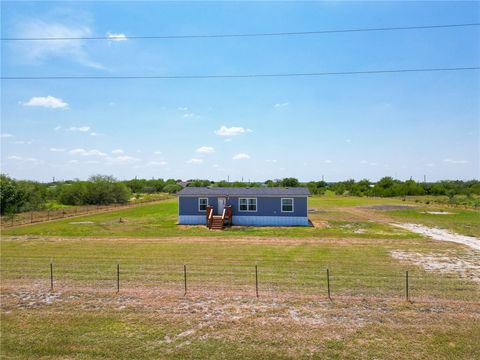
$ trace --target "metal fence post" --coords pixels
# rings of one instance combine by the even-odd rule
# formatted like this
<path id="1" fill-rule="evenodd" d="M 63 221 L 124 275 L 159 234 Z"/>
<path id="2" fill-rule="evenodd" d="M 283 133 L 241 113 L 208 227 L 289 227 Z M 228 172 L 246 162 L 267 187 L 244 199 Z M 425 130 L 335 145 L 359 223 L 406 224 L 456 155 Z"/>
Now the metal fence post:
<path id="1" fill-rule="evenodd" d="M 184 265 L 184 296 L 186 296 L 187 292 L 187 274 L 186 265 Z"/>
<path id="2" fill-rule="evenodd" d="M 118 263 L 117 264 L 117 293 L 119 293 L 120 287 L 120 267 Z"/>
<path id="3" fill-rule="evenodd" d="M 409 278 L 408 269 L 406 272 L 406 300 L 408 303 L 409 299 Z"/>
<path id="4" fill-rule="evenodd" d="M 50 263 L 50 277 L 51 291 L 53 291 L 54 287 L 53 272 L 53 263 Z"/>
<path id="5" fill-rule="evenodd" d="M 331 300 L 330 282 L 330 275 L 328 267 L 326 270 L 327 274 L 327 284 L 328 298 L 331 302 L 332 298 Z"/>
<path id="6" fill-rule="evenodd" d="M 255 265 L 255 271 L 256 287 L 256 295 L 257 299 L 259 297 L 258 282 L 258 267 L 259 266 Z"/>

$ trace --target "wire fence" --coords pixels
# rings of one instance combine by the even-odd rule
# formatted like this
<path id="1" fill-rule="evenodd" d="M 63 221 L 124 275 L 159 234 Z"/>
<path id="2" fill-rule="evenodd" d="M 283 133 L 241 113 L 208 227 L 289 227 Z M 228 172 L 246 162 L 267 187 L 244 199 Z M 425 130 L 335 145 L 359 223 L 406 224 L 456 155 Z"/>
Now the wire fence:
<path id="1" fill-rule="evenodd" d="M 409 270 L 383 274 L 373 272 L 353 273 L 347 269 L 331 268 L 304 269 L 300 266 L 279 267 L 261 263 L 256 264 L 244 262 L 218 265 L 210 263 L 180 264 L 176 263 L 150 264 L 118 263 L 107 261 L 96 264 L 75 264 L 64 261 L 60 263 L 44 262 L 40 266 L 22 265 L 16 261 L 16 266 L 4 263 L 1 270 L 2 280 L 12 284 L 18 283 L 24 286 L 30 284 L 54 291 L 63 289 L 102 290 L 120 293 L 124 289 L 153 289 L 185 296 L 192 294 L 215 294 L 228 293 L 255 297 L 270 296 L 302 297 L 309 296 L 317 296 L 332 299 L 345 296 L 359 297 L 392 298 L 404 301 L 436 299 L 463 301 L 480 301 L 480 284 L 451 274 L 427 274 Z"/>
<path id="2" fill-rule="evenodd" d="M 163 197 L 156 197 L 152 199 L 138 199 L 133 202 L 124 204 L 96 205 L 89 205 L 70 207 L 53 210 L 34 211 L 2 216 L 0 218 L 0 228 L 6 228 L 31 224 L 67 218 L 112 211 L 140 206 L 151 203 L 159 202 L 170 198 L 167 194 Z"/>

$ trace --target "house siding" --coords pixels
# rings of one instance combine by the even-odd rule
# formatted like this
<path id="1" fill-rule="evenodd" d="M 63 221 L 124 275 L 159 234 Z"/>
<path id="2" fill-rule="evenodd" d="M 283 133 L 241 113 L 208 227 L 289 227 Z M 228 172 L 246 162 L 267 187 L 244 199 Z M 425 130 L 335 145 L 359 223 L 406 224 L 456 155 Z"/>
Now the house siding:
<path id="1" fill-rule="evenodd" d="M 250 198 L 254 197 L 257 198 L 257 212 L 245 211 L 239 211 L 239 197 L 230 197 L 227 201 L 227 205 L 232 205 L 232 216 L 265 216 L 288 217 L 306 217 L 308 212 L 307 205 L 307 197 L 292 197 L 284 196 L 287 198 L 294 198 L 294 212 L 281 212 L 281 199 L 285 197 L 264 197 L 244 196 Z"/>
<path id="2" fill-rule="evenodd" d="M 198 204 L 199 198 L 208 198 L 208 204 L 214 206 L 215 211 L 216 213 L 217 201 L 217 197 L 208 197 L 204 196 L 194 197 L 185 197 L 179 196 L 179 215 L 201 215 L 206 216 L 206 211 L 198 211 Z"/>

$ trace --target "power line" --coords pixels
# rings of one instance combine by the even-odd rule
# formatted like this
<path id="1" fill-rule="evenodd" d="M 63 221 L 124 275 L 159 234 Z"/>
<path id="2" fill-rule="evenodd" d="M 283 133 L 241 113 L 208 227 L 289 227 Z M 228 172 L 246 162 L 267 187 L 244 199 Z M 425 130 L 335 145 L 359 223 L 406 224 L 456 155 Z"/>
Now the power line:
<path id="1" fill-rule="evenodd" d="M 281 73 L 259 74 L 249 74 L 199 75 L 167 75 L 121 76 L 34 76 L 4 76 L 0 77 L 1 80 L 97 80 L 120 79 L 209 79 L 232 78 L 262 78 L 285 77 L 308 77 L 325 76 L 344 75 L 377 74 L 400 73 L 433 72 L 458 71 L 480 70 L 480 66 L 475 66 L 471 67 L 432 68 L 397 69 L 381 70 L 353 71 L 327 72 L 295 73 Z"/>
<path id="2" fill-rule="evenodd" d="M 73 40 L 106 40 L 115 41 L 131 39 L 186 39 L 215 38 L 257 37 L 292 36 L 316 35 L 338 33 L 371 32 L 386 31 L 409 30 L 435 29 L 444 28 L 454 28 L 479 26 L 480 23 L 464 23 L 460 24 L 450 24 L 436 25 L 416 26 L 394 27 L 368 28 L 338 29 L 312 31 L 288 32 L 253 33 L 221 34 L 187 35 L 164 35 L 142 36 L 128 36 L 123 34 L 104 36 L 82 37 L 40 37 L 18 38 L 13 37 L 9 38 L 0 38 L 1 41 L 50 41 Z"/>

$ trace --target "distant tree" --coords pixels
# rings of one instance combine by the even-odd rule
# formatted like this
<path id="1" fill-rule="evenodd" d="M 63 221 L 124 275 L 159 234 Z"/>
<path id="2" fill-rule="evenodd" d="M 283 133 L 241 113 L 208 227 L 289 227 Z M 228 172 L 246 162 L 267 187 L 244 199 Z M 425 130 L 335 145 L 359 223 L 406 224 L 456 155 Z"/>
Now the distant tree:
<path id="1" fill-rule="evenodd" d="M 296 187 L 300 186 L 298 179 L 292 177 L 290 178 L 285 178 L 281 180 L 281 186 L 286 187 Z"/>
<path id="2" fill-rule="evenodd" d="M 20 188 L 25 197 L 24 203 L 20 206 L 18 210 L 19 212 L 37 210 L 43 209 L 45 207 L 46 203 L 47 185 L 38 182 L 25 180 L 20 180 L 15 182 L 19 188 Z"/>
<path id="3" fill-rule="evenodd" d="M 394 186 L 396 182 L 392 177 L 382 177 L 375 185 L 373 191 L 374 195 L 384 197 L 394 196 L 395 195 L 393 189 Z"/>
<path id="4" fill-rule="evenodd" d="M 77 181 L 75 182 L 61 185 L 58 200 L 61 204 L 70 205 L 82 205 L 88 203 L 87 194 L 87 185 L 85 182 Z"/>
<path id="5" fill-rule="evenodd" d="M 165 185 L 163 191 L 169 193 L 176 193 L 182 189 L 182 186 L 179 185 L 175 183 L 176 184 L 170 184 L 172 183 Z"/>
<path id="6" fill-rule="evenodd" d="M 230 183 L 224 180 L 217 182 L 214 184 L 216 187 L 230 187 L 231 185 Z"/>
<path id="7" fill-rule="evenodd" d="M 127 203 L 130 197 L 130 192 L 126 185 L 118 182 L 112 176 L 96 175 L 89 178 L 87 185 L 87 192 L 86 196 L 88 204 L 95 204 L 102 205 L 100 204 Z"/>
<path id="8" fill-rule="evenodd" d="M 15 180 L 1 173 L 0 178 L 0 211 L 1 215 L 8 214 L 14 214 L 20 211 L 20 210 L 27 200 L 27 195 L 23 189 L 21 188 Z"/>
<path id="9" fill-rule="evenodd" d="M 210 186 L 213 182 L 209 180 L 193 179 L 195 180 L 191 180 L 187 186 L 192 187 L 203 187 Z"/>

